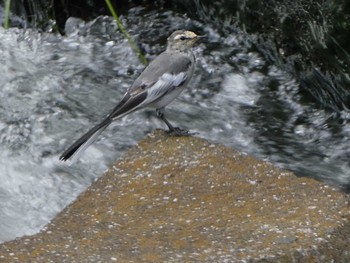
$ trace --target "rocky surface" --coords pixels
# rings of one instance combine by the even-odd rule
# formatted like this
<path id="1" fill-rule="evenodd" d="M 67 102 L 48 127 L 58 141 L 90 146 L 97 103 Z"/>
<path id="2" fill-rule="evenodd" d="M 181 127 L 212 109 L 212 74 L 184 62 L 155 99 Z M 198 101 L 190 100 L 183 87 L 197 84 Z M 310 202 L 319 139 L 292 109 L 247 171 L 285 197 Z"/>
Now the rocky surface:
<path id="1" fill-rule="evenodd" d="M 21 238 L 0 245 L 0 262 L 204 262 L 350 262 L 350 243 L 349 210 L 348 197 L 332 187 L 308 178 L 298 178 L 289 172 L 278 169 L 269 164 L 227 148 L 196 137 L 169 137 L 161 131 L 156 131 L 143 140 L 112 166 L 109 171 L 84 192 L 77 200 L 63 211 L 37 235 Z"/>

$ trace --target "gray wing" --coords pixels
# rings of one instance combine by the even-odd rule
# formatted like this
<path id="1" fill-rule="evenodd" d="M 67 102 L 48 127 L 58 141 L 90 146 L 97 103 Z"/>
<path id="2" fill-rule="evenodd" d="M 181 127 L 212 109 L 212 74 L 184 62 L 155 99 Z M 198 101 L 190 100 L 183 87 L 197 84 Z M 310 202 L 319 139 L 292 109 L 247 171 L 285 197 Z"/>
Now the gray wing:
<path id="1" fill-rule="evenodd" d="M 177 53 L 172 53 L 165 51 L 149 64 L 128 90 L 130 94 L 141 92 L 142 90 L 146 90 L 154 85 L 158 81 L 165 79 L 171 83 L 171 76 L 173 76 L 174 85 L 178 86 L 184 82 L 185 82 L 188 77 L 188 73 L 190 68 L 194 66 L 194 59 L 193 55 L 189 56 L 185 54 Z"/>

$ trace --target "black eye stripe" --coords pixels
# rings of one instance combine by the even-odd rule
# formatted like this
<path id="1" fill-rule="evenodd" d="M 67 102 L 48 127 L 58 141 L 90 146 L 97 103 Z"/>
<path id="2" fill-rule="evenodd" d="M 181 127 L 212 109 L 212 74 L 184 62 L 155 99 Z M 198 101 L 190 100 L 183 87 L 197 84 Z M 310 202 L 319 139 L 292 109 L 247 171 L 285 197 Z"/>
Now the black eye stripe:
<path id="1" fill-rule="evenodd" d="M 185 36 L 181 36 L 180 39 L 181 40 L 186 40 L 186 37 Z"/>

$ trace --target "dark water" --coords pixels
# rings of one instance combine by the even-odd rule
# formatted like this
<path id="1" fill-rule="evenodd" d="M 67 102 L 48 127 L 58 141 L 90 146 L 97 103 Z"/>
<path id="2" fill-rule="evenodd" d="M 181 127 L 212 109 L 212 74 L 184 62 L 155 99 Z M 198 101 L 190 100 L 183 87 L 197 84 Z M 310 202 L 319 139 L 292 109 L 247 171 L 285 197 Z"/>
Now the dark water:
<path id="1" fill-rule="evenodd" d="M 13 28 L 7 31 L 0 27 L 0 156 L 1 176 L 0 195 L 0 241 L 9 240 L 22 235 L 35 233 L 70 202 L 127 150 L 155 128 L 165 128 L 151 109 L 137 112 L 119 121 L 105 131 L 97 143 L 90 147 L 76 165 L 69 167 L 58 161 L 59 154 L 73 141 L 104 117 L 114 106 L 143 68 L 124 38 L 116 29 L 116 23 L 109 17 L 100 17 L 89 23 L 70 19 L 66 36 Z M 149 11 L 142 8 L 133 8 L 122 21 L 150 60 L 164 49 L 166 37 L 173 31 L 180 28 L 186 28 L 208 36 L 207 40 L 195 48 L 198 66 L 189 88 L 167 110 L 168 118 L 177 125 L 198 132 L 200 137 L 232 147 L 293 171 L 298 175 L 312 177 L 346 189 L 350 182 L 349 156 L 350 114 L 346 108 L 323 107 L 333 101 L 321 102 L 301 85 L 301 78 L 275 59 L 278 53 L 273 44 L 266 41 L 262 44 L 258 36 L 246 32 L 238 27 L 234 20 L 227 19 L 225 30 L 214 23 L 190 19 L 185 15 L 165 10 L 161 12 Z"/>

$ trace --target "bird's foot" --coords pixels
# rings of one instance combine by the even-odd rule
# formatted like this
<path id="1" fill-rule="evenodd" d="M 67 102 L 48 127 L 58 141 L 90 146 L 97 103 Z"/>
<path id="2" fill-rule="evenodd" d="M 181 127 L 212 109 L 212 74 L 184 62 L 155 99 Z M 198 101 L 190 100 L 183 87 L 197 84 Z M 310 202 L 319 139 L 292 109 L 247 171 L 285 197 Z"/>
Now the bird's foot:
<path id="1" fill-rule="evenodd" d="M 174 127 L 170 130 L 166 132 L 171 136 L 192 136 L 197 134 L 199 133 L 193 132 L 189 132 L 188 130 L 179 128 L 178 127 Z"/>

